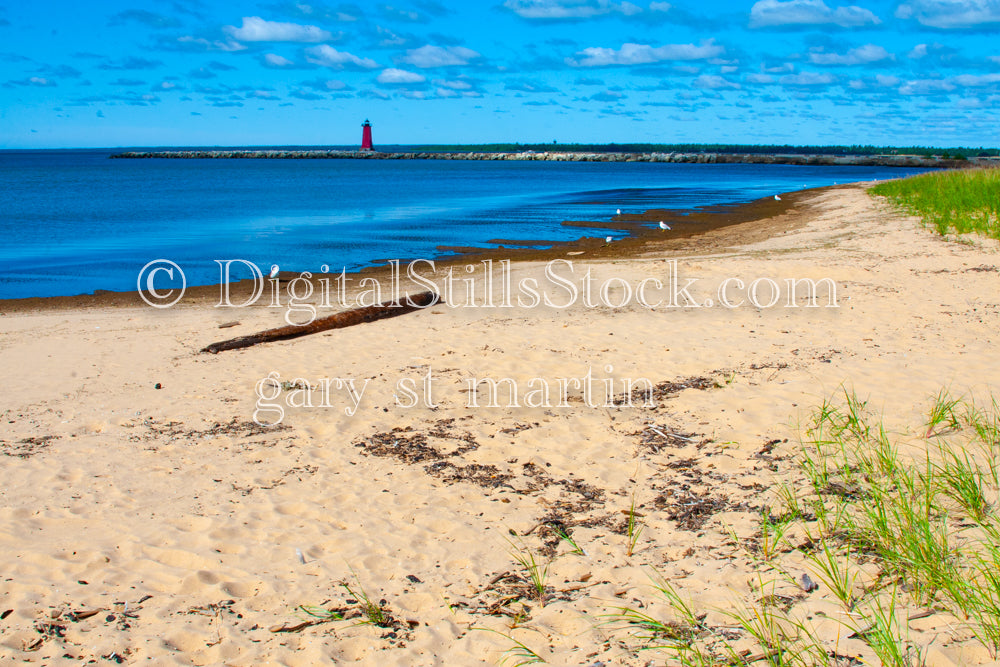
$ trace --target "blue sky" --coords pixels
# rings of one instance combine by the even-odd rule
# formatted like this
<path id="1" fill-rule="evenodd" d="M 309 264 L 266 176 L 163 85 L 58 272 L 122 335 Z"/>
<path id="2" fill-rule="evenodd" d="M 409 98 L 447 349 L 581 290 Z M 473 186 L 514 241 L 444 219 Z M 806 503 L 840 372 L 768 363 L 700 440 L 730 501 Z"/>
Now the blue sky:
<path id="1" fill-rule="evenodd" d="M 1000 142 L 1000 0 L 761 0 L 754 2 L 611 0 L 494 0 L 486 2 L 407 0 L 360 4 L 283 0 L 212 2 L 197 0 L 50 2 L 0 2 L 0 148 L 201 145 L 316 145 L 359 144 L 363 119 L 372 119 L 375 143 L 582 142 L 700 142 L 997 146 Z"/>

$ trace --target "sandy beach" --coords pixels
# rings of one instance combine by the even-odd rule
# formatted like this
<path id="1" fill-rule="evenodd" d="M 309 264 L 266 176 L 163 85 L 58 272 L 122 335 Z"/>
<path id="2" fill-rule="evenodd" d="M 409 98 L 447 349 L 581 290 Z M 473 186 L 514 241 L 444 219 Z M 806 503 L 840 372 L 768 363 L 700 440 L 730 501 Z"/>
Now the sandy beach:
<path id="1" fill-rule="evenodd" d="M 601 245 L 511 265 L 511 284 L 545 285 L 547 261 L 573 262 L 573 280 L 591 270 L 593 306 L 555 286 L 551 305 L 484 306 L 485 291 L 471 308 L 462 298 L 396 318 L 215 355 L 198 352 L 210 343 L 283 325 L 285 308 L 218 309 L 209 296 L 159 311 L 141 304 L 0 308 L 0 361 L 7 377 L 0 390 L 4 424 L 0 439 L 0 664 L 309 665 L 495 665 L 517 639 L 555 665 L 644 665 L 664 662 L 608 619 L 622 605 L 658 613 L 651 579 L 659 572 L 716 628 L 733 625 L 724 613 L 750 594 L 755 569 L 744 542 L 755 538 L 761 512 L 775 505 L 775 485 L 795 478 L 799 429 L 819 403 L 849 388 L 884 415 L 887 428 L 912 432 L 941 388 L 985 398 L 997 386 L 1000 255 L 995 241 L 942 238 L 869 196 L 858 184 L 797 193 L 783 210 L 667 244 L 642 236 L 617 253 Z M 937 613 L 910 622 L 910 637 L 927 647 L 927 665 L 990 664 L 990 657 L 948 613 Z M 836 606 L 823 586 L 793 600 L 838 655 L 873 662 L 870 646 L 823 618 Z M 674 277 L 696 304 L 648 307 L 637 300 L 639 284 Z M 821 281 L 815 308 L 781 290 L 770 308 L 770 284 L 784 291 L 788 279 Z M 549 564 L 542 597 L 533 596 L 518 554 Z M 365 595 L 388 612 L 383 625 L 360 623 Z M 488 378 L 517 386 L 517 408 L 504 391 L 490 408 Z M 630 546 L 627 516 L 632 505 L 643 529 Z M 344 620 L 322 619 L 303 610 L 335 610 Z M 673 296 L 649 283 L 649 301 Z M 790 549 L 784 566 L 805 572 Z"/>

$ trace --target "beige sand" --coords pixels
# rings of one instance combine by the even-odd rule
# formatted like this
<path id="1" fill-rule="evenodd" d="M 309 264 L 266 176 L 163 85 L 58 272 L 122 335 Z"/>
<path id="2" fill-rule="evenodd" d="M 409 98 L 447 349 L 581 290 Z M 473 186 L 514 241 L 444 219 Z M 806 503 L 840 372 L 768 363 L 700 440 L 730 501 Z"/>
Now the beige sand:
<path id="1" fill-rule="evenodd" d="M 759 454 L 767 442 L 784 439 L 774 454 L 792 454 L 799 424 L 820 401 L 848 385 L 885 413 L 892 428 L 915 424 L 940 388 L 983 395 L 997 385 L 1000 257 L 994 244 L 946 242 L 870 199 L 859 185 L 814 191 L 785 219 L 744 225 L 752 244 L 726 249 L 727 229 L 697 242 L 713 252 L 589 262 L 586 255 L 571 257 L 601 280 L 664 276 L 671 258 L 702 303 L 725 278 L 832 278 L 840 308 L 511 308 L 434 308 L 395 319 L 219 355 L 197 354 L 208 343 L 282 324 L 283 311 L 252 307 L 234 313 L 196 304 L 163 311 L 136 307 L 7 314 L 0 321 L 1 406 L 0 613 L 0 661 L 4 664 L 109 664 L 310 665 L 332 661 L 374 665 L 496 665 L 512 642 L 482 627 L 513 635 L 554 664 L 645 664 L 657 654 L 632 652 L 628 636 L 602 623 L 615 606 L 649 604 L 652 566 L 714 619 L 748 590 L 749 558 L 728 536 L 751 537 L 757 508 L 770 501 L 769 486 L 793 473 L 794 463 Z M 587 407 L 578 398 L 563 406 L 496 408 L 466 408 L 466 379 L 513 377 L 525 393 L 529 378 L 579 377 L 591 367 L 595 376 L 686 383 L 662 389 L 654 407 Z M 370 379 L 356 415 L 345 415 L 346 393 L 334 392 L 331 408 L 288 409 L 280 428 L 254 426 L 255 384 L 273 370 L 283 380 Z M 386 603 L 397 622 L 393 629 L 340 621 L 279 633 L 306 620 L 298 605 L 354 609 L 342 581 Z M 912 623 L 913 636 L 933 643 L 928 664 L 949 665 L 989 660 L 940 616 Z M 531 599 L 505 602 L 520 591 L 511 540 L 541 555 L 556 550 L 547 581 L 553 593 L 544 608 Z M 433 372 L 436 408 L 395 406 L 392 393 L 398 378 L 423 376 Z M 634 493 L 644 528 L 632 557 L 620 532 Z M 571 554 L 544 521 L 567 524 L 587 555 Z M 872 658 L 860 640 L 840 638 L 838 653 Z M 801 603 L 819 611 L 832 605 L 822 588 Z M 542 274 L 542 264 L 516 264 L 515 279 Z M 529 608 L 517 629 L 509 615 Z M 70 612 L 101 611 L 74 621 Z"/>

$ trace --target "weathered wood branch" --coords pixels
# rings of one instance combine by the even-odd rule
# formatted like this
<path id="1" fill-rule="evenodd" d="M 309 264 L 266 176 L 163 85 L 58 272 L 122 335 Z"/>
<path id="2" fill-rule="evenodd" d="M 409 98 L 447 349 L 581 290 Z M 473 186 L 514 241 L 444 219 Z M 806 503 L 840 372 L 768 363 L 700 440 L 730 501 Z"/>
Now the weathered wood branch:
<path id="1" fill-rule="evenodd" d="M 288 340 L 329 330 L 348 327 L 359 324 L 397 316 L 444 302 L 440 295 L 432 292 L 425 292 L 401 299 L 399 304 L 387 303 L 353 309 L 324 318 L 315 320 L 309 324 L 283 327 L 267 330 L 214 343 L 200 351 L 216 354 L 222 351 L 245 348 L 262 343 Z"/>

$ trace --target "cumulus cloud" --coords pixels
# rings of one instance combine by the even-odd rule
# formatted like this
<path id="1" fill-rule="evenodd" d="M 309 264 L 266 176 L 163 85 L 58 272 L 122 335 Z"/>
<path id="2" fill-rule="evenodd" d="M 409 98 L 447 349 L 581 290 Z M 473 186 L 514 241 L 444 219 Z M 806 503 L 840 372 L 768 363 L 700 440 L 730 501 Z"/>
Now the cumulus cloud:
<path id="1" fill-rule="evenodd" d="M 692 84 L 694 87 L 713 90 L 729 88 L 740 88 L 741 86 L 737 83 L 730 81 L 719 75 L 713 75 L 703 74 L 696 78 Z"/>
<path id="2" fill-rule="evenodd" d="M 188 78 L 201 79 L 210 79 L 217 78 L 218 75 L 213 71 L 205 67 L 193 69 L 188 72 Z"/>
<path id="3" fill-rule="evenodd" d="M 809 59 L 813 64 L 822 65 L 863 65 L 893 58 L 891 54 L 882 47 L 874 44 L 869 44 L 850 50 L 843 54 L 815 51 L 810 54 Z"/>
<path id="4" fill-rule="evenodd" d="M 444 87 L 455 90 L 468 90 L 473 88 L 472 84 L 466 81 L 456 80 L 457 81 L 437 80 L 433 83 L 440 87 Z"/>
<path id="5" fill-rule="evenodd" d="M 518 92 L 531 93 L 546 93 L 548 94 L 561 92 L 559 90 L 545 83 L 539 81 L 528 79 L 514 79 L 505 83 L 505 90 L 510 90 Z"/>
<path id="6" fill-rule="evenodd" d="M 1000 24 L 1000 0 L 912 0 L 900 4 L 895 13 L 897 18 L 915 20 L 924 26 L 941 29 L 974 29 Z"/>
<path id="7" fill-rule="evenodd" d="M 328 67 L 340 69 L 347 67 L 366 69 L 373 69 L 379 66 L 373 59 L 359 57 L 347 52 L 339 51 L 327 45 L 321 45 L 306 49 L 306 58 L 308 62 Z"/>
<path id="8" fill-rule="evenodd" d="M 327 92 L 346 90 L 351 89 L 343 81 L 337 80 L 328 80 L 320 78 L 301 82 L 301 85 L 318 91 Z"/>
<path id="9" fill-rule="evenodd" d="M 405 56 L 399 60 L 403 62 L 421 68 L 429 68 L 449 66 L 466 65 L 469 61 L 480 57 L 479 53 L 471 49 L 459 46 L 442 47 L 431 45 L 426 45 L 419 48 L 409 50 Z"/>
<path id="10" fill-rule="evenodd" d="M 425 77 L 417 73 L 395 68 L 387 68 L 380 73 L 376 79 L 379 83 L 395 85 L 400 84 L 411 84 L 422 83 L 426 81 Z"/>
<path id="11" fill-rule="evenodd" d="M 1000 83 L 1000 74 L 996 73 L 977 75 L 965 74 L 954 77 L 954 81 L 959 85 L 965 87 L 974 87 Z"/>
<path id="12" fill-rule="evenodd" d="M 382 14 L 391 19 L 409 22 L 421 22 L 425 21 L 424 17 L 417 12 L 410 10 L 398 8 L 390 5 L 383 5 L 379 7 Z"/>
<path id="13" fill-rule="evenodd" d="M 701 60 L 717 57 L 725 51 L 724 47 L 716 44 L 710 39 L 698 45 L 690 44 L 675 44 L 658 47 L 631 43 L 623 44 L 619 50 L 600 47 L 589 47 L 576 54 L 578 58 L 566 58 L 567 64 L 580 67 L 601 67 L 627 65 L 638 65 L 669 61 Z"/>
<path id="14" fill-rule="evenodd" d="M 950 92 L 955 89 L 955 85 L 949 81 L 941 79 L 924 79 L 908 81 L 899 88 L 899 92 L 904 95 L 925 95 L 940 94 Z"/>
<path id="15" fill-rule="evenodd" d="M 238 28 L 234 26 L 224 26 L 223 31 L 235 40 L 242 42 L 298 42 L 313 43 L 332 40 L 333 34 L 316 26 L 291 23 L 268 21 L 256 16 L 242 18 L 242 26 Z"/>
<path id="16" fill-rule="evenodd" d="M 801 25 L 835 25 L 846 28 L 880 24 L 881 20 L 869 10 L 858 6 L 843 6 L 832 9 L 822 0 L 760 0 L 751 7 L 750 20 L 750 28 L 762 28 Z"/>
<path id="17" fill-rule="evenodd" d="M 35 76 L 32 76 L 26 79 L 9 81 L 7 85 L 43 87 L 53 87 L 58 86 L 56 82 L 47 78 Z"/>
<path id="18" fill-rule="evenodd" d="M 244 45 L 231 39 L 225 41 L 217 40 L 210 40 L 205 38 L 192 36 L 182 36 L 177 38 L 176 42 L 172 46 L 187 50 L 202 50 L 231 52 L 242 51 L 248 49 Z"/>
<path id="19" fill-rule="evenodd" d="M 263 58 L 264 66 L 280 68 L 294 66 L 294 62 L 280 55 L 271 53 L 266 53 Z"/>
<path id="20" fill-rule="evenodd" d="M 607 0 L 506 0 L 503 6 L 525 19 L 542 20 L 573 20 L 590 18 L 598 16 L 616 13 L 628 16 L 636 15 L 642 12 L 641 8 L 634 4 L 626 1 L 618 3 Z M 655 3 L 662 6 L 667 3 Z"/>
<path id="21" fill-rule="evenodd" d="M 813 86 L 828 85 L 833 83 L 836 79 L 831 75 L 826 73 L 806 72 L 802 72 L 797 74 L 792 74 L 781 77 L 779 81 L 782 85 L 799 86 Z"/>

